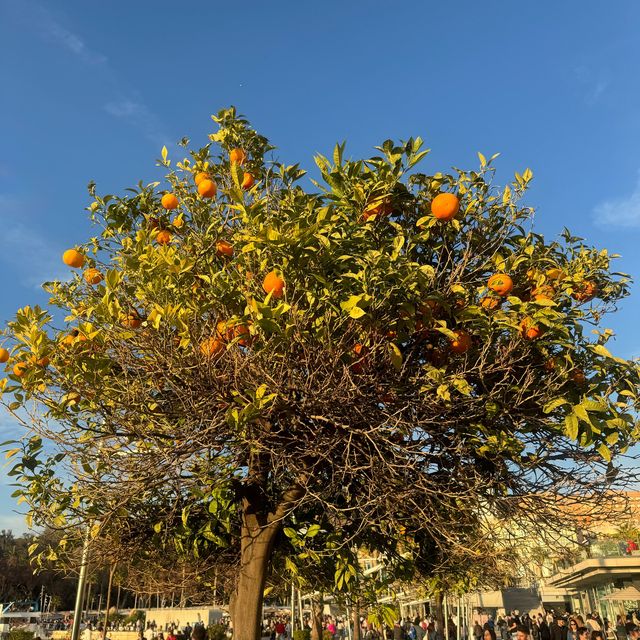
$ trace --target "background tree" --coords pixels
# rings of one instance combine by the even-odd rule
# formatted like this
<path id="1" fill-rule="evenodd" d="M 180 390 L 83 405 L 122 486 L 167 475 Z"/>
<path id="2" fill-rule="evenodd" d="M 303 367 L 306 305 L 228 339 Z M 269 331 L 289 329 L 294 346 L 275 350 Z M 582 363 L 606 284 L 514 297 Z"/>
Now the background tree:
<path id="1" fill-rule="evenodd" d="M 39 535 L 27 534 L 16 536 L 10 531 L 2 530 L 0 534 L 0 603 L 7 604 L 14 601 L 19 608 L 21 603 L 26 607 L 26 603 L 37 603 L 34 605 L 40 608 L 42 592 L 51 601 L 50 610 L 65 609 L 72 608 L 75 595 L 76 581 L 51 567 L 46 567 L 36 573 L 30 559 L 29 549 L 35 546 L 50 546 L 55 536 L 47 530 Z"/>
<path id="2" fill-rule="evenodd" d="M 215 548 L 234 549 L 240 562 L 230 606 L 237 640 L 257 639 L 268 566 L 286 525 L 302 532 L 318 522 L 341 533 L 340 547 L 350 549 L 365 535 L 373 548 L 398 540 L 400 530 L 415 539 L 415 564 L 436 579 L 448 570 L 450 559 L 476 559 L 491 537 L 493 518 L 532 519 L 563 531 L 566 512 L 557 508 L 558 499 L 605 504 L 605 489 L 621 488 L 629 475 L 617 473 L 619 458 L 637 438 L 638 365 L 612 355 L 605 345 L 612 333 L 599 328 L 603 317 L 628 293 L 628 278 L 610 270 L 611 256 L 565 233 L 560 242 L 548 242 L 529 229 L 533 210 L 517 204 L 532 176 L 528 169 L 503 190 L 492 186 L 492 164 L 481 155 L 479 170 L 428 174 L 412 173 L 425 154 L 421 139 L 383 143 L 374 158 L 346 161 L 342 144 L 329 159 L 316 157 L 319 173 L 314 191 L 301 186 L 302 169 L 265 159 L 270 144 L 230 108 L 213 119 L 221 126 L 207 145 L 176 164 L 163 183 L 141 184 L 121 196 L 98 195 L 91 184 L 91 217 L 101 226 L 99 234 L 63 257 L 77 272 L 66 282 L 47 283 L 51 310 L 25 306 L 7 327 L 9 375 L 3 384 L 5 402 L 31 433 L 9 454 L 34 522 L 70 528 L 90 521 L 94 536 L 118 546 L 125 534 L 201 554 Z M 172 169 L 164 149 L 160 165 Z"/>

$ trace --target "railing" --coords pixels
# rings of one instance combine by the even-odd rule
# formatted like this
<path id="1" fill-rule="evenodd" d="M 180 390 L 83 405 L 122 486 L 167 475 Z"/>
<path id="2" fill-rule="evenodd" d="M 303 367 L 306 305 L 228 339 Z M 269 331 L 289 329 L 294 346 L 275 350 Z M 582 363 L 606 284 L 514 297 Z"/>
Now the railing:
<path id="1" fill-rule="evenodd" d="M 560 560 L 556 561 L 555 572 L 566 569 L 584 560 L 600 558 L 612 558 L 640 556 L 640 550 L 631 550 L 628 540 L 620 539 L 604 539 L 590 541 L 585 543 L 568 554 Z"/>

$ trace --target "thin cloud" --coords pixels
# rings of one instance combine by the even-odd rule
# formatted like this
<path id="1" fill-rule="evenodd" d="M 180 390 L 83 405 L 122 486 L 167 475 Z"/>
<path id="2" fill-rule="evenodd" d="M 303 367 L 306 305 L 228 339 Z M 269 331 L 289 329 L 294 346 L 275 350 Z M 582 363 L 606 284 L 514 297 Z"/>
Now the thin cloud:
<path id="1" fill-rule="evenodd" d="M 626 228 L 640 228 L 640 171 L 638 177 L 634 190 L 626 197 L 607 200 L 597 205 L 594 209 L 594 222 L 599 226 Z"/>
<path id="2" fill-rule="evenodd" d="M 43 282 L 47 281 L 65 279 L 68 275 L 61 262 L 60 256 L 63 250 L 61 247 L 52 244 L 51 239 L 46 237 L 35 229 L 24 224 L 15 222 L 24 210 L 28 208 L 26 204 L 15 198 L 0 193 L 0 221 L 8 221 L 3 226 L 5 230 L 3 237 L 4 250 L 0 254 L 0 262 L 6 265 L 9 269 L 15 266 L 15 256 L 25 257 L 21 262 L 19 283 L 30 288 L 40 289 Z"/>
<path id="3" fill-rule="evenodd" d="M 172 138 L 166 134 L 166 130 L 160 118 L 135 92 L 125 85 L 104 54 L 91 48 L 83 36 L 65 26 L 48 7 L 30 0 L 21 0 L 21 3 L 14 3 L 16 19 L 24 22 L 28 14 L 29 25 L 36 30 L 42 39 L 68 52 L 85 64 L 99 67 L 100 72 L 103 77 L 102 85 L 108 93 L 119 98 L 111 98 L 103 106 L 104 111 L 115 118 L 124 121 L 138 129 L 144 137 L 158 147 L 169 143 Z M 26 5 L 27 11 L 23 10 Z"/>
<path id="4" fill-rule="evenodd" d="M 154 113 L 142 102 L 131 98 L 124 97 L 119 99 L 108 102 L 104 105 L 104 110 L 112 116 L 128 122 L 140 130 L 146 138 L 152 142 L 159 148 L 164 145 L 170 145 L 170 138 L 165 131 L 160 118 Z"/>
<path id="5" fill-rule="evenodd" d="M 579 66 L 574 69 L 575 76 L 578 82 L 583 88 L 585 92 L 584 97 L 585 102 L 589 105 L 595 104 L 604 95 L 610 84 L 604 73 L 585 66 Z"/>
<path id="6" fill-rule="evenodd" d="M 89 47 L 83 37 L 64 26 L 47 7 L 35 2 L 26 2 L 22 1 L 21 8 L 23 19 L 28 13 L 28 20 L 38 31 L 43 39 L 64 49 L 78 58 L 84 63 L 94 65 L 107 63 L 107 57 Z"/>
<path id="7" fill-rule="evenodd" d="M 83 62 L 91 64 L 102 64 L 107 62 L 107 57 L 97 52 L 91 50 L 80 36 L 68 30 L 58 23 L 52 20 L 47 24 L 42 26 L 45 36 L 51 41 L 61 46 L 80 58 Z"/>

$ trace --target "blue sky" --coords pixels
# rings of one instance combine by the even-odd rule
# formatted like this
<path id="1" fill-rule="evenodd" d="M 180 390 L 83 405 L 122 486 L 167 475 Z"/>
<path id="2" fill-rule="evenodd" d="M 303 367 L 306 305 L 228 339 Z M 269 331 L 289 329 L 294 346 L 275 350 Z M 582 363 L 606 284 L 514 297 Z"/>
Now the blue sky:
<path id="1" fill-rule="evenodd" d="M 455 2 L 352 0 L 245 2 L 138 0 L 133 2 L 0 0 L 0 271 L 2 278 L 0 317 L 3 322 L 20 306 L 46 301 L 37 284 L 65 273 L 59 258 L 64 249 L 84 240 L 91 233 L 85 215 L 87 181 L 95 179 L 101 192 L 113 192 L 159 175 L 154 161 L 164 143 L 170 147 L 184 135 L 203 144 L 212 125 L 208 115 L 232 103 L 278 146 L 281 159 L 311 168 L 314 153 L 329 152 L 335 142 L 346 138 L 351 155 L 366 154 L 383 139 L 421 135 L 432 150 L 424 170 L 476 166 L 476 152 L 500 152 L 498 180 L 507 181 L 516 170 L 532 167 L 535 178 L 528 202 L 537 208 L 537 230 L 555 236 L 565 225 L 594 243 L 624 255 L 618 266 L 640 278 L 640 137 L 640 2 L 623 0 L 605 4 L 591 0 L 540 0 L 534 3 L 464 0 Z M 640 291 L 636 285 L 633 296 L 609 323 L 618 333 L 616 349 L 623 356 L 640 355 L 640 337 L 636 329 L 640 308 Z M 0 476 L 0 527 L 22 528 Z M 0 439 L 11 435 L 11 421 L 0 415 Z"/>

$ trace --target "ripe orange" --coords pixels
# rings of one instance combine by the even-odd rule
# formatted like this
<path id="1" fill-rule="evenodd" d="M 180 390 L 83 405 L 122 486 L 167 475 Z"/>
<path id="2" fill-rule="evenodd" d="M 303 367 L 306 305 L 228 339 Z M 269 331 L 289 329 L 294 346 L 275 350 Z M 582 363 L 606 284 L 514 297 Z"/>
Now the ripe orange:
<path id="1" fill-rule="evenodd" d="M 66 348 L 71 346 L 75 343 L 77 334 L 71 333 L 73 334 L 66 335 L 60 342 L 60 344 L 62 348 Z"/>
<path id="2" fill-rule="evenodd" d="M 378 197 L 368 203 L 363 212 L 362 219 L 366 222 L 370 217 L 388 215 L 392 213 L 393 207 L 392 202 L 390 197 L 386 196 L 387 197 Z"/>
<path id="3" fill-rule="evenodd" d="M 240 148 L 236 148 L 231 150 L 229 156 L 230 162 L 242 166 L 246 160 L 246 155 L 244 151 Z"/>
<path id="4" fill-rule="evenodd" d="M 94 268 L 89 268 L 84 272 L 83 276 L 86 282 L 91 285 L 96 285 L 100 283 L 103 279 L 103 275 L 98 269 Z"/>
<path id="5" fill-rule="evenodd" d="M 234 247 L 228 241 L 224 240 L 218 240 L 216 243 L 216 252 L 218 256 L 232 257 L 234 253 Z"/>
<path id="6" fill-rule="evenodd" d="M 464 330 L 460 329 L 454 331 L 455 337 L 450 343 L 450 350 L 454 353 L 459 354 L 463 354 L 469 350 L 471 346 L 472 342 L 471 336 Z"/>
<path id="7" fill-rule="evenodd" d="M 127 314 L 121 317 L 121 323 L 123 327 L 130 329 L 136 329 L 140 327 L 142 323 L 142 320 L 139 315 L 137 311 L 132 311 Z"/>
<path id="8" fill-rule="evenodd" d="M 0 363 L 4 363 L 8 361 L 10 356 L 10 354 L 8 350 L 4 348 L 0 348 Z"/>
<path id="9" fill-rule="evenodd" d="M 168 210 L 176 209 L 179 205 L 179 202 L 176 196 L 172 193 L 167 193 L 162 196 L 161 203 L 164 208 Z"/>
<path id="10" fill-rule="evenodd" d="M 593 299 L 597 292 L 597 284 L 592 281 L 586 281 L 581 284 L 576 286 L 571 296 L 576 300 L 580 302 L 587 302 Z"/>
<path id="11" fill-rule="evenodd" d="M 194 178 L 195 184 L 198 185 L 204 180 L 210 180 L 211 178 L 210 174 L 206 172 L 202 171 L 197 173 Z"/>
<path id="12" fill-rule="evenodd" d="M 198 184 L 197 188 L 199 193 L 201 197 L 206 198 L 211 198 L 215 196 L 217 192 L 217 185 L 213 180 L 209 179 L 204 179 Z"/>
<path id="13" fill-rule="evenodd" d="M 535 323 L 533 319 L 529 317 L 525 317 L 520 324 L 520 329 L 522 337 L 527 340 L 534 340 L 540 337 L 543 333 L 544 329 Z"/>
<path id="14" fill-rule="evenodd" d="M 224 349 L 224 345 L 222 341 L 214 337 L 211 337 L 204 340 L 200 343 L 200 351 L 206 358 L 210 358 L 221 353 Z"/>
<path id="15" fill-rule="evenodd" d="M 40 358 L 39 359 L 34 356 L 30 357 L 30 362 L 39 366 L 43 368 L 46 368 L 50 363 L 50 359 L 46 356 L 44 356 Z"/>
<path id="16" fill-rule="evenodd" d="M 489 311 L 497 309 L 501 303 L 501 299 L 491 296 L 486 296 L 480 299 L 480 303 L 481 307 Z"/>
<path id="17" fill-rule="evenodd" d="M 502 273 L 497 273 L 490 277 L 487 284 L 488 288 L 501 297 L 507 297 L 513 288 L 513 280 L 509 275 Z"/>
<path id="18" fill-rule="evenodd" d="M 156 236 L 156 242 L 161 245 L 166 245 L 170 243 L 171 239 L 171 233 L 167 230 L 163 229 L 158 232 Z"/>
<path id="19" fill-rule="evenodd" d="M 179 229 L 183 227 L 185 223 L 183 216 L 180 214 L 173 219 L 171 223 L 174 227 Z"/>
<path id="20" fill-rule="evenodd" d="M 275 270 L 268 273 L 263 280 L 263 289 L 267 294 L 271 294 L 273 298 L 278 299 L 282 297 L 285 284 L 284 280 L 279 276 Z"/>
<path id="21" fill-rule="evenodd" d="M 245 324 L 238 324 L 233 328 L 234 334 L 234 338 L 238 338 L 238 344 L 242 346 L 248 346 L 251 341 L 250 327 Z"/>
<path id="22" fill-rule="evenodd" d="M 351 364 L 351 368 L 354 372 L 358 373 L 362 373 L 366 366 L 366 358 L 368 351 L 367 347 L 360 343 L 356 343 L 353 348 L 353 352 L 357 360 Z"/>
<path id="23" fill-rule="evenodd" d="M 255 183 L 255 179 L 253 175 L 245 171 L 241 185 L 243 189 L 247 190 L 251 188 Z"/>
<path id="24" fill-rule="evenodd" d="M 453 219 L 458 212 L 460 207 L 460 201 L 456 195 L 451 193 L 440 193 L 435 197 L 431 203 L 431 211 L 433 216 L 439 220 L 444 221 L 449 221 Z"/>
<path id="25" fill-rule="evenodd" d="M 26 372 L 28 369 L 28 364 L 25 362 L 19 362 L 14 365 L 13 370 L 13 374 L 18 377 L 22 377 Z"/>
<path id="26" fill-rule="evenodd" d="M 587 381 L 585 374 L 581 369 L 577 368 L 572 372 L 571 377 L 572 381 L 579 386 L 585 385 Z"/>
<path id="27" fill-rule="evenodd" d="M 73 268 L 82 268 L 85 262 L 85 258 L 83 254 L 78 251 L 74 249 L 69 249 L 64 252 L 62 258 L 64 264 Z"/>
<path id="28" fill-rule="evenodd" d="M 217 322 L 216 327 L 216 337 L 222 340 L 229 340 L 233 339 L 234 332 L 232 327 L 225 321 L 222 320 Z"/>

